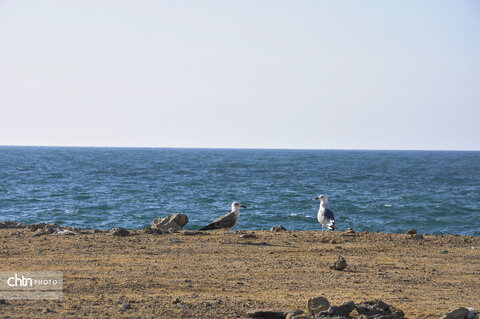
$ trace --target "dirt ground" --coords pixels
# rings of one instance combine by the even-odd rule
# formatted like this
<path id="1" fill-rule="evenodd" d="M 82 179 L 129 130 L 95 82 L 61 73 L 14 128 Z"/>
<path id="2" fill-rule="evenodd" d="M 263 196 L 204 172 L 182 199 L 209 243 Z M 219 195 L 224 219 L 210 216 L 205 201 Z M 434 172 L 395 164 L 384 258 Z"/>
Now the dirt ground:
<path id="1" fill-rule="evenodd" d="M 325 296 L 334 306 L 349 301 L 356 302 L 379 299 L 404 311 L 408 318 L 438 318 L 461 305 L 480 309 L 480 237 L 425 235 L 423 240 L 402 234 L 328 232 L 323 235 L 317 231 L 287 231 L 283 232 L 253 231 L 221 233 L 182 232 L 159 235 L 134 231 L 127 237 L 118 237 L 106 232 L 83 231 L 74 236 L 34 235 L 29 229 L 2 229 L 0 233 L 0 271 L 64 271 L 63 300 L 6 300 L 6 304 L 0 304 L 0 317 L 5 318 L 108 318 L 245 318 L 247 311 L 257 308 L 269 308 L 281 310 L 298 309 L 306 311 L 308 297 Z M 329 268 L 340 254 L 349 263 L 345 271 L 336 271 Z M 122 309 L 123 303 L 128 303 L 131 309 Z"/>

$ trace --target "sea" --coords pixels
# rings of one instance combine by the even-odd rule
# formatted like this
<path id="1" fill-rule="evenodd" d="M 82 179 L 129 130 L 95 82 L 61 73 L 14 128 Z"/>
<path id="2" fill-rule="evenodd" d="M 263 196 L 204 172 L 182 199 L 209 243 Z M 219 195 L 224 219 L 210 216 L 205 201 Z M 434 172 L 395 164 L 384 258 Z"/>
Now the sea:
<path id="1" fill-rule="evenodd" d="M 221 215 L 229 212 L 233 200 L 245 205 L 235 230 L 260 230 L 282 225 L 289 230 L 321 230 L 316 216 L 320 203 L 313 198 L 321 194 L 328 196 L 330 209 L 334 212 L 337 226 L 341 231 L 352 227 L 356 231 L 402 233 L 415 228 L 419 233 L 472 235 L 480 237 L 480 152 L 462 151 L 395 151 L 327 150 L 126 148 L 52 147 L 25 147 L 1 146 L 0 151 L 0 221 L 11 220 L 26 223 L 49 222 L 83 228 L 109 229 L 115 227 L 138 229 L 149 226 L 154 218 L 180 213 L 188 214 L 189 222 L 185 229 L 199 229 Z"/>

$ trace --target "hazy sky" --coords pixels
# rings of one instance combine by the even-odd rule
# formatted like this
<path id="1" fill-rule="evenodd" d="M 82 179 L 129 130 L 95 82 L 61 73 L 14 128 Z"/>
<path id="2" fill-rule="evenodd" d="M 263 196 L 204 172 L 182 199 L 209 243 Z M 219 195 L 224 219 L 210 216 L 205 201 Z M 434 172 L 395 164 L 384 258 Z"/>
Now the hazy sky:
<path id="1" fill-rule="evenodd" d="M 393 149 L 480 149 L 480 1 L 301 1 L 297 0 L 177 1 L 42 1 L 0 0 L 0 145 L 37 145 L 278 148 Z"/>

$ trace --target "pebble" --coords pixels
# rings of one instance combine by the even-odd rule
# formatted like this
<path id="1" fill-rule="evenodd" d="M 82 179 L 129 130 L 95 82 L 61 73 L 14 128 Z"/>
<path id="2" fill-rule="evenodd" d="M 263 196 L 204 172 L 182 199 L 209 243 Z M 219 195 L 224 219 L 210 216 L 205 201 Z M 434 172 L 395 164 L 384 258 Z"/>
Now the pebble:
<path id="1" fill-rule="evenodd" d="M 122 303 L 121 308 L 123 310 L 131 309 L 131 304 L 129 303 Z"/>
<path id="2" fill-rule="evenodd" d="M 353 233 L 351 234 L 355 233 L 354 229 L 353 228 L 349 228 L 344 232 L 349 233 Z"/>
<path id="3" fill-rule="evenodd" d="M 181 303 L 181 300 L 177 297 L 178 298 L 174 298 L 172 301 L 172 304 L 176 304 Z"/>
<path id="4" fill-rule="evenodd" d="M 406 234 L 408 234 L 412 235 L 417 234 L 417 230 L 416 229 L 412 229 L 406 232 Z"/>

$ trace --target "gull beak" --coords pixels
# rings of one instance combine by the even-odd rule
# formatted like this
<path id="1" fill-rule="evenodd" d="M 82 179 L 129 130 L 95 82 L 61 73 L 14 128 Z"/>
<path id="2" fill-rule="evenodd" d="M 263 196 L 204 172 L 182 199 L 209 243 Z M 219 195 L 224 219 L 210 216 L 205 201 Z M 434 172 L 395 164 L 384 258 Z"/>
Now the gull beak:
<path id="1" fill-rule="evenodd" d="M 314 198 L 314 200 L 321 200 L 319 199 L 321 198 L 318 197 Z"/>
<path id="2" fill-rule="evenodd" d="M 244 205 L 240 205 L 240 207 L 244 208 L 248 208 Z"/>

